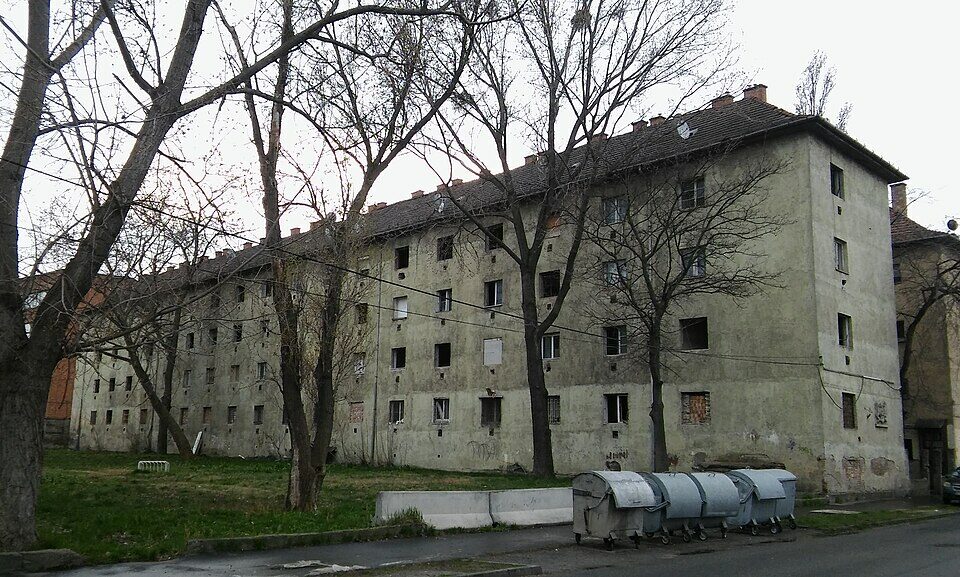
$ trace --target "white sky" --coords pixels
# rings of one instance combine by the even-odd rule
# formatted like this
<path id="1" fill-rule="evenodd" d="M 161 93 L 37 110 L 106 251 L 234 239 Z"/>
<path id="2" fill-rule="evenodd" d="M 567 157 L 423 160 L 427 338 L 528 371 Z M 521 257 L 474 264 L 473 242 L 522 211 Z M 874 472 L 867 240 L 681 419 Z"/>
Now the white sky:
<path id="1" fill-rule="evenodd" d="M 922 191 L 927 194 L 910 206 L 910 216 L 929 227 L 944 230 L 945 218 L 960 215 L 960 188 L 953 181 L 960 127 L 960 114 L 951 113 L 953 96 L 960 98 L 960 78 L 956 71 L 956 58 L 960 57 L 957 24 L 960 19 L 960 3 L 920 1 L 808 0 L 798 4 L 766 0 L 736 0 L 733 5 L 732 23 L 742 46 L 741 64 L 753 81 L 768 85 L 768 101 L 793 113 L 797 80 L 814 52 L 821 49 L 837 72 L 837 82 L 827 114 L 835 114 L 844 101 L 854 104 L 847 129 L 850 134 L 910 177 L 908 184 L 911 194 Z M 374 191 L 372 201 L 394 202 L 408 197 L 416 189 L 432 190 L 439 181 L 415 162 L 406 160 L 391 169 Z M 515 164 L 523 162 L 519 154 Z"/>

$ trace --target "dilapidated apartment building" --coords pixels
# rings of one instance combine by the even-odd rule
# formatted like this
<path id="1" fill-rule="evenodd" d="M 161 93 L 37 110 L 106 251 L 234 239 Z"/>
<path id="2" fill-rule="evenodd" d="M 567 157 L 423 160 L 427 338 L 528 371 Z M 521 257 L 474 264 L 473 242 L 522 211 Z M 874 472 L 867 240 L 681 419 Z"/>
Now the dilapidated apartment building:
<path id="1" fill-rule="evenodd" d="M 897 331 L 901 354 L 904 417 L 905 443 L 913 492 L 920 494 L 940 494 L 943 475 L 957 466 L 958 426 L 960 422 L 960 319 L 956 301 L 960 293 L 960 239 L 948 232 L 928 229 L 909 218 L 906 185 L 899 184 L 891 187 L 892 206 L 890 211 L 897 306 Z"/>
<path id="2" fill-rule="evenodd" d="M 841 493 L 904 491 L 907 484 L 900 400 L 887 186 L 907 177 L 822 118 L 793 115 L 766 102 L 765 86 L 748 88 L 741 99 L 723 95 L 703 110 L 634 124 L 634 131 L 608 138 L 612 147 L 643 143 L 635 165 L 651 169 L 722 146 L 729 151 L 700 178 L 676 183 L 677 194 L 689 195 L 693 207 L 710 200 L 711 182 L 762 155 L 783 160 L 785 169 L 767 178 L 768 210 L 790 217 L 755 249 L 781 272 L 776 286 L 738 302 L 722 295 L 707 295 L 685 302 L 668 321 L 674 345 L 669 356 L 664 398 L 668 449 L 674 469 L 685 470 L 752 458 L 781 462 L 797 473 L 805 490 Z M 529 468 L 531 460 L 529 395 L 525 375 L 518 275 L 515 264 L 458 218 L 440 191 L 466 200 L 489 194 L 482 181 L 460 182 L 395 203 L 370 206 L 366 217 L 367 239 L 356 263 L 358 296 L 347 332 L 359 340 L 344 360 L 334 441 L 339 459 L 456 470 Z M 211 278 L 231 274 L 215 293 L 216 316 L 196 309 L 181 335 L 172 409 L 191 438 L 203 431 L 203 453 L 249 456 L 285 455 L 289 444 L 277 385 L 277 342 L 266 280 L 269 269 L 255 245 L 200 263 Z M 588 311 L 608 297 L 587 279 L 575 280 L 554 329 L 543 338 L 542 354 L 549 393 L 549 416 L 558 473 L 613 467 L 642 471 L 651 464 L 650 382 L 642 363 L 618 324 L 602 324 Z M 93 355 L 81 369 L 73 405 L 81 447 L 121 451 L 150 446 L 155 421 L 127 366 Z M 552 308 L 556 274 L 569 236 L 560 217 L 548 236 L 538 290 L 543 312 Z M 518 181 L 535 181 L 539 167 L 536 155 L 511 172 Z M 285 242 L 308 255 L 315 235 L 295 230 Z M 586 245 L 579 260 L 586 278 L 599 252 Z M 709 251 L 695 264 L 696 274 L 711 274 Z M 597 197 L 595 211 L 606 211 L 611 202 Z"/>

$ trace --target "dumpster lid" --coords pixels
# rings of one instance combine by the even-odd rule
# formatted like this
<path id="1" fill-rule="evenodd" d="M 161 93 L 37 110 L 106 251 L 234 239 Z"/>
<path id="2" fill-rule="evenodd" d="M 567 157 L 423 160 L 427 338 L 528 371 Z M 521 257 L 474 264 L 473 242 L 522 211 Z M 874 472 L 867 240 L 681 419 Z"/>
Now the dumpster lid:
<path id="1" fill-rule="evenodd" d="M 731 472 L 730 473 L 745 479 L 749 481 L 753 486 L 757 497 L 761 499 L 781 499 L 786 498 L 786 494 L 780 479 L 766 470 L 739 469 Z"/>
<path id="2" fill-rule="evenodd" d="M 770 474 L 776 478 L 780 481 L 796 481 L 797 479 L 796 475 L 787 470 L 781 469 L 765 469 L 764 471 Z"/>
<path id="3" fill-rule="evenodd" d="M 605 480 L 609 486 L 613 497 L 615 506 L 620 508 L 654 507 L 658 502 L 651 486 L 638 473 L 629 471 L 594 471 L 593 474 Z"/>

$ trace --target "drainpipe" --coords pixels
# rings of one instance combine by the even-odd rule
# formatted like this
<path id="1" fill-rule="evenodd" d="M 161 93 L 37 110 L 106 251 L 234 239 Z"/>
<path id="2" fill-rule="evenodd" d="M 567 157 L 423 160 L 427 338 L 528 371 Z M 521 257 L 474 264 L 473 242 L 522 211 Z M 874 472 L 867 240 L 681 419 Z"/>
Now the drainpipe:
<path id="1" fill-rule="evenodd" d="M 373 418 L 371 441 L 371 462 L 376 465 L 376 444 L 378 428 L 378 405 L 380 348 L 381 332 L 382 298 L 382 290 L 383 248 L 381 247 L 379 253 L 379 262 L 377 280 L 377 290 L 378 294 L 377 307 L 377 319 L 376 338 L 374 362 Z"/>

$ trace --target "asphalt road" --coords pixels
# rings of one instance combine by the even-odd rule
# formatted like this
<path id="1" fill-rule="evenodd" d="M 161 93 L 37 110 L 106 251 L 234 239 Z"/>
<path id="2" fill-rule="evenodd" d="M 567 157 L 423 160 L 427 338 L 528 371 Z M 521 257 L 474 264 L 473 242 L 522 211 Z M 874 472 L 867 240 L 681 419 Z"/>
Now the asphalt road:
<path id="1" fill-rule="evenodd" d="M 540 565 L 547 575 L 581 575 L 590 577 L 655 575 L 659 577 L 700 575 L 735 576 L 860 576 L 879 577 L 894 576 L 955 577 L 960 575 L 960 515 L 918 523 L 893 526 L 833 537 L 819 537 L 807 531 L 786 532 L 775 537 L 732 534 L 725 540 L 673 544 L 643 543 L 638 550 L 626 542 L 607 552 L 599 541 L 585 540 L 582 546 L 574 546 L 570 526 L 361 543 L 226 555 L 189 557 L 160 563 L 138 563 L 86 568 L 51 575 L 62 577 L 97 577 L 119 575 L 159 576 L 184 575 L 236 577 L 271 576 L 305 577 L 316 567 L 283 568 L 284 564 L 308 561 L 349 566 L 376 567 L 392 563 L 473 557 L 487 560 Z"/>

